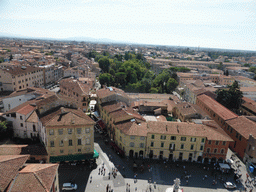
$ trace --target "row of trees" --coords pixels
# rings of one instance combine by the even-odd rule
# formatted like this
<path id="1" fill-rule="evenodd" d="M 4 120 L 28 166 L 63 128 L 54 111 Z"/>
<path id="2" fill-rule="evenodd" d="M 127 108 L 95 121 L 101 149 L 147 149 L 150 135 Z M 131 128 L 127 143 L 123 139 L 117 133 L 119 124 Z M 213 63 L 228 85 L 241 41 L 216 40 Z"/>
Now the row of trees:
<path id="1" fill-rule="evenodd" d="M 183 67 L 171 67 L 162 71 L 161 73 L 157 75 L 150 70 L 150 65 L 141 53 L 127 52 L 123 55 L 117 55 L 111 56 L 108 52 L 104 52 L 100 54 L 94 51 L 89 52 L 87 56 L 95 59 L 99 64 L 99 65 L 102 70 L 102 74 L 100 74 L 99 79 L 101 85 L 114 86 L 122 89 L 128 92 L 153 93 L 170 93 L 175 90 L 178 84 L 177 80 L 177 76 L 176 71 L 186 72 L 190 69 Z"/>

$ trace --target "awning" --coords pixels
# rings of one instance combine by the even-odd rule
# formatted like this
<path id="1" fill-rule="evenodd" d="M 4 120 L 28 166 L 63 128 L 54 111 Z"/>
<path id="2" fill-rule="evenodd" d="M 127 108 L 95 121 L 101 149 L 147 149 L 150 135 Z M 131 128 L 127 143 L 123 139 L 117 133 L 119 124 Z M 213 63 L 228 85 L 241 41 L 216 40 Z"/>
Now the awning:
<path id="1" fill-rule="evenodd" d="M 230 166 L 227 164 L 219 163 L 221 169 L 230 169 Z"/>
<path id="2" fill-rule="evenodd" d="M 48 160 L 52 163 L 60 162 L 65 161 L 76 161 L 89 160 L 93 159 L 98 158 L 99 155 L 97 151 L 95 150 L 94 149 L 94 153 L 88 154 L 77 154 L 73 155 L 57 156 L 50 156 L 50 160 Z"/>
<path id="3" fill-rule="evenodd" d="M 94 149 L 94 153 L 93 158 L 98 158 L 99 157 L 99 153 Z"/>

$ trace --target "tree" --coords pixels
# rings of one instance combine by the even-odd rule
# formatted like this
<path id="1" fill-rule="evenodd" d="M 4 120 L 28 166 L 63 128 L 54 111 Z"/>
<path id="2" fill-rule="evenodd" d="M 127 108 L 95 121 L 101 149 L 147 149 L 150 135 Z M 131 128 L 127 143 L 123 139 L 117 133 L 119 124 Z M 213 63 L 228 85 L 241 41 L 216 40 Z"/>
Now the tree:
<path id="1" fill-rule="evenodd" d="M 12 53 L 9 58 L 10 62 L 13 58 Z"/>
<path id="2" fill-rule="evenodd" d="M 100 83 L 102 86 L 105 85 L 109 86 L 114 84 L 114 80 L 111 74 L 107 73 L 102 73 L 104 74 L 100 74 L 99 79 Z"/>
<path id="3" fill-rule="evenodd" d="M 108 57 L 104 56 L 103 58 L 99 59 L 98 64 L 99 62 L 99 66 L 105 74 L 107 72 L 109 71 L 110 62 Z"/>
<path id="4" fill-rule="evenodd" d="M 218 102 L 226 107 L 231 110 L 235 110 L 239 109 L 242 103 L 242 99 L 243 95 L 242 91 L 240 91 L 239 85 L 237 81 L 233 81 L 235 82 L 230 86 L 229 85 L 229 89 L 225 90 L 225 89 L 217 91 L 217 99 L 216 99 Z"/>
<path id="5" fill-rule="evenodd" d="M 217 67 L 217 69 L 222 70 L 223 70 L 223 63 L 221 61 Z"/>
<path id="6" fill-rule="evenodd" d="M 158 89 L 153 87 L 150 89 L 150 93 L 158 93 Z"/>
<path id="7" fill-rule="evenodd" d="M 167 93 L 171 93 L 175 90 L 178 85 L 178 83 L 175 79 L 171 78 L 169 78 L 168 82 L 167 80 L 167 85 L 166 90 L 167 88 Z"/>

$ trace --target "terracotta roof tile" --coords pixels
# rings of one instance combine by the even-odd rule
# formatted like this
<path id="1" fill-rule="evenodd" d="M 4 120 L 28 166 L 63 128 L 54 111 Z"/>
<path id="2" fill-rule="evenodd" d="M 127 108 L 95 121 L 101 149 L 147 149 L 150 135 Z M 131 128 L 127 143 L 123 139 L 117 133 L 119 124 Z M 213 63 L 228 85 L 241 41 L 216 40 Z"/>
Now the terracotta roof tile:
<path id="1" fill-rule="evenodd" d="M 0 191 L 5 191 L 5 190 L 8 186 L 12 180 L 17 174 L 19 170 L 24 164 L 27 160 L 29 156 L 27 155 L 0 155 Z"/>
<path id="2" fill-rule="evenodd" d="M 237 115 L 219 103 L 210 97 L 204 94 L 203 95 L 197 96 L 197 99 L 204 103 L 204 105 L 205 105 L 209 108 L 214 112 L 220 116 L 223 120 L 227 120 L 232 119 L 238 117 L 238 115 Z"/>
<path id="3" fill-rule="evenodd" d="M 255 138 L 256 134 L 256 123 L 250 120 L 244 116 L 240 116 L 236 118 L 226 121 L 226 123 L 230 126 L 245 138 L 248 139 L 249 139 L 249 135 L 252 134 Z"/>

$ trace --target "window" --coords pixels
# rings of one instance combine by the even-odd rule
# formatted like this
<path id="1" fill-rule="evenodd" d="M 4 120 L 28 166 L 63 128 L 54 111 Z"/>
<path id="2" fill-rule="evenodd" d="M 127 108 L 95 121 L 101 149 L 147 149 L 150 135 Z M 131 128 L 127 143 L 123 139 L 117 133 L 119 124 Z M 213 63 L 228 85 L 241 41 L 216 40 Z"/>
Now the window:
<path id="1" fill-rule="evenodd" d="M 59 146 L 61 147 L 65 145 L 64 144 L 63 140 L 60 140 Z"/>
<path id="2" fill-rule="evenodd" d="M 22 116 L 20 116 L 20 120 L 23 120 Z"/>
<path id="3" fill-rule="evenodd" d="M 211 145 L 211 140 L 210 141 L 209 139 L 208 144 Z"/>
<path id="4" fill-rule="evenodd" d="M 171 140 L 176 140 L 176 136 L 171 136 Z"/>
<path id="5" fill-rule="evenodd" d="M 34 124 L 33 126 L 33 130 L 35 133 L 36 129 L 36 126 Z"/>
<path id="6" fill-rule="evenodd" d="M 120 141 L 122 141 L 122 137 L 120 135 Z"/>
<path id="7" fill-rule="evenodd" d="M 180 149 L 184 149 L 184 144 L 181 144 L 181 145 Z"/>
<path id="8" fill-rule="evenodd" d="M 239 135 L 237 131 L 236 136 L 237 139 Z"/>
<path id="9" fill-rule="evenodd" d="M 81 152 L 81 149 L 78 149 L 78 152 Z"/>
<path id="10" fill-rule="evenodd" d="M 181 141 L 186 141 L 186 137 L 181 137 Z"/>
<path id="11" fill-rule="evenodd" d="M 194 144 L 192 144 L 190 148 L 190 150 L 193 150 L 194 148 Z"/>
<path id="12" fill-rule="evenodd" d="M 225 149 L 221 149 L 221 153 L 222 155 L 225 151 Z"/>
<path id="13" fill-rule="evenodd" d="M 86 145 L 90 145 L 90 138 L 86 138 Z"/>
<path id="14" fill-rule="evenodd" d="M 50 141 L 50 147 L 54 147 L 54 141 Z"/>
<path id="15" fill-rule="evenodd" d="M 149 146 L 154 147 L 154 142 L 151 142 L 151 145 Z"/>
<path id="16" fill-rule="evenodd" d="M 217 153 L 217 149 L 215 147 L 214 152 L 215 153 Z"/>
<path id="17" fill-rule="evenodd" d="M 60 153 L 64 153 L 64 150 L 60 150 Z"/>
<path id="18" fill-rule="evenodd" d="M 190 141 L 192 142 L 196 142 L 196 138 L 194 138 L 192 137 Z"/>
<path id="19" fill-rule="evenodd" d="M 251 149 L 251 145 L 249 145 L 248 151 L 252 150 Z"/>
<path id="20" fill-rule="evenodd" d="M 233 132 L 233 128 L 231 128 L 230 131 L 231 134 Z"/>
<path id="21" fill-rule="evenodd" d="M 134 147 L 134 142 L 130 142 L 130 147 Z"/>
<path id="22" fill-rule="evenodd" d="M 72 140 L 69 140 L 69 146 L 72 146 Z"/>
<path id="23" fill-rule="evenodd" d="M 240 142 L 242 139 L 241 134 L 239 137 Z"/>
<path id="24" fill-rule="evenodd" d="M 82 140 L 80 139 L 77 140 L 77 145 L 82 145 Z"/>
<path id="25" fill-rule="evenodd" d="M 153 135 L 151 135 L 151 139 L 154 139 L 156 137 Z"/>
<path id="26" fill-rule="evenodd" d="M 207 153 L 210 153 L 210 148 L 207 148 Z"/>
<path id="27" fill-rule="evenodd" d="M 144 143 L 140 143 L 140 148 L 144 148 Z"/>
<path id="28" fill-rule="evenodd" d="M 81 128 L 77 128 L 77 134 L 81 134 Z"/>
<path id="29" fill-rule="evenodd" d="M 52 129 L 49 130 L 49 135 L 54 135 L 54 130 Z"/>
<path id="30" fill-rule="evenodd" d="M 64 134 L 63 133 L 63 129 L 58 129 L 59 136 L 60 135 Z"/>
<path id="31" fill-rule="evenodd" d="M 20 123 L 20 126 L 23 127 L 23 123 Z"/>
<path id="32" fill-rule="evenodd" d="M 72 129 L 68 129 L 68 134 L 72 134 Z"/>
<path id="33" fill-rule="evenodd" d="M 87 134 L 88 133 L 90 132 L 90 128 L 88 128 L 85 130 Z"/>
<path id="34" fill-rule="evenodd" d="M 164 142 L 161 142 L 161 147 L 164 147 Z"/>
<path id="35" fill-rule="evenodd" d="M 145 140 L 145 137 L 141 136 L 140 139 L 141 140 Z"/>
<path id="36" fill-rule="evenodd" d="M 165 135 L 161 135 L 160 139 L 165 140 L 166 138 L 166 136 Z"/>
<path id="37" fill-rule="evenodd" d="M 135 139 L 135 136 L 130 136 L 130 139 Z"/>
<path id="38" fill-rule="evenodd" d="M 202 144 L 200 147 L 201 152 L 202 151 L 204 147 L 203 146 Z"/>
<path id="39" fill-rule="evenodd" d="M 226 141 L 223 141 L 222 144 L 224 147 L 226 145 Z"/>
<path id="40" fill-rule="evenodd" d="M 202 138 L 201 143 L 204 143 L 205 142 L 205 138 Z"/>
<path id="41" fill-rule="evenodd" d="M 216 141 L 215 144 L 218 145 L 219 145 L 219 141 Z"/>

